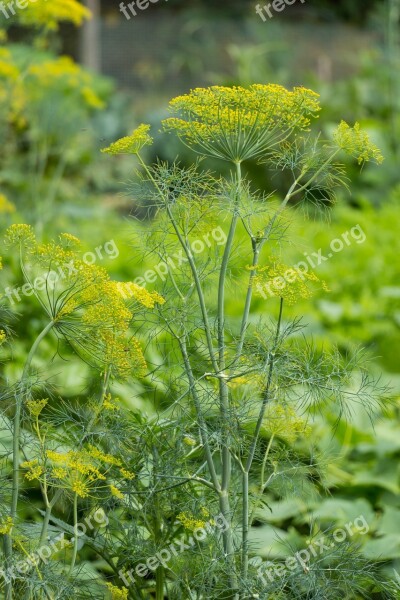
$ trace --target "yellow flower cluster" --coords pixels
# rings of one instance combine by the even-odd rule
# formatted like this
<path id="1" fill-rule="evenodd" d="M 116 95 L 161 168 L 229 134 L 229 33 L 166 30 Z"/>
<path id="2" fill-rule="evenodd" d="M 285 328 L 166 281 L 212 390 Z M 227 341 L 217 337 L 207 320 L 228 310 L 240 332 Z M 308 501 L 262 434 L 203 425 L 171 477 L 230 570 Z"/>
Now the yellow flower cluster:
<path id="1" fill-rule="evenodd" d="M 27 73 L 27 80 L 28 90 L 36 98 L 34 87 L 38 88 L 36 93 L 42 95 L 44 90 L 54 89 L 59 90 L 64 89 L 66 93 L 69 90 L 75 90 L 80 94 L 81 98 L 88 107 L 95 109 L 99 109 L 104 108 L 104 103 L 93 90 L 93 78 L 91 74 L 84 70 L 68 56 L 62 56 L 55 59 L 49 60 L 29 66 Z"/>
<path id="2" fill-rule="evenodd" d="M 35 400 L 27 400 L 26 405 L 30 414 L 34 417 L 38 417 L 44 408 L 48 403 L 48 399 L 46 398 L 47 399 Z"/>
<path id="3" fill-rule="evenodd" d="M 29 471 L 25 474 L 25 478 L 31 481 L 40 479 L 44 472 L 43 466 L 39 464 L 38 459 L 32 459 L 34 460 L 22 462 L 20 467 Z"/>
<path id="4" fill-rule="evenodd" d="M 106 585 L 111 594 L 111 596 L 110 600 L 128 600 L 128 589 L 124 587 L 123 588 L 119 588 L 115 586 L 110 583 L 106 583 Z"/>
<path id="5" fill-rule="evenodd" d="M 131 480 L 132 480 L 135 478 L 135 474 L 124 468 L 120 468 L 120 473 L 124 479 Z"/>
<path id="6" fill-rule="evenodd" d="M 77 237 L 69 233 L 61 233 L 59 237 L 61 245 L 68 247 L 72 246 L 73 247 L 78 246 L 82 243 L 81 242 Z"/>
<path id="7" fill-rule="evenodd" d="M 263 430 L 270 435 L 277 436 L 286 441 L 292 444 L 300 435 L 307 435 L 310 433 L 311 429 L 306 420 L 298 415 L 296 411 L 291 407 L 273 402 L 268 404 L 263 421 Z"/>
<path id="8" fill-rule="evenodd" d="M 141 347 L 137 339 L 130 334 L 129 330 L 133 316 L 124 299 L 126 295 L 123 290 L 129 289 L 137 304 L 147 308 L 154 308 L 156 303 L 163 303 L 164 299 L 155 292 L 150 292 L 134 284 L 125 284 L 111 280 L 106 270 L 100 266 L 88 264 L 82 260 L 74 246 L 79 245 L 79 240 L 69 234 L 61 234 L 61 245 L 54 242 L 43 244 L 37 244 L 32 228 L 27 225 L 12 225 L 6 232 L 5 240 L 8 245 L 19 244 L 29 248 L 31 267 L 39 266 L 42 274 L 43 269 L 60 274 L 50 300 L 44 289 L 40 292 L 36 288 L 35 293 L 46 308 L 56 324 L 57 329 L 73 347 L 95 366 L 108 367 L 116 377 L 125 378 L 133 372 L 138 375 L 146 371 L 146 364 Z"/>
<path id="9" fill-rule="evenodd" d="M 120 409 L 120 408 L 112 399 L 112 398 L 111 394 L 107 394 L 103 402 L 102 408 L 105 410 L 112 412 L 121 410 Z"/>
<path id="10" fill-rule="evenodd" d="M 114 485 L 109 485 L 112 496 L 116 497 L 118 499 L 123 499 L 124 497 L 123 493 Z"/>
<path id="11" fill-rule="evenodd" d="M 15 80 L 19 77 L 19 70 L 13 62 L 11 53 L 8 49 L 4 48 L 0 48 L 0 78 L 6 79 Z"/>
<path id="12" fill-rule="evenodd" d="M 0 104 L 3 119 L 21 129 L 29 126 L 29 121 L 38 112 L 30 109 L 35 105 L 42 106 L 46 99 L 55 94 L 62 95 L 64 99 L 76 96 L 78 106 L 89 111 L 104 108 L 104 102 L 96 91 L 95 79 L 92 75 L 75 63 L 71 58 L 64 56 L 45 60 L 29 65 L 23 64 L 17 54 L 13 54 L 7 49 L 0 48 Z M 49 9 L 57 4 L 57 0 L 45 2 L 45 8 Z M 31 10 L 36 10 L 38 3 L 30 3 Z M 20 11 L 21 15 L 28 16 L 28 9 Z M 76 2 L 77 6 L 86 10 L 82 5 Z"/>
<path id="13" fill-rule="evenodd" d="M 5 234 L 4 241 L 5 245 L 9 246 L 16 245 L 20 245 L 26 248 L 31 248 L 35 245 L 36 241 L 35 235 L 33 229 L 30 225 L 24 224 L 13 224 L 7 229 Z"/>
<path id="14" fill-rule="evenodd" d="M 202 528 L 208 523 L 205 521 L 197 518 L 192 514 L 188 512 L 182 512 L 177 515 L 177 520 L 187 529 L 193 531 L 198 528 Z"/>
<path id="15" fill-rule="evenodd" d="M 46 454 L 48 459 L 55 465 L 50 472 L 51 477 L 60 481 L 58 485 L 65 486 L 80 497 L 84 498 L 88 497 L 92 486 L 106 480 L 106 477 L 98 468 L 89 452 L 83 450 L 79 451 L 70 451 L 63 453 L 48 450 Z"/>
<path id="16" fill-rule="evenodd" d="M 183 439 L 183 443 L 188 446 L 191 447 L 193 447 L 197 445 L 197 444 L 196 440 L 193 437 L 189 436 L 185 436 Z"/>
<path id="17" fill-rule="evenodd" d="M 156 292 L 151 292 L 133 282 L 117 282 L 117 288 L 119 292 L 123 298 L 132 298 L 136 299 L 139 303 L 148 308 L 153 308 L 157 304 L 161 304 L 161 305 L 165 303 L 165 299 L 160 295 Z"/>
<path id="18" fill-rule="evenodd" d="M 359 164 L 372 160 L 379 164 L 383 162 L 383 157 L 378 147 L 372 143 L 367 133 L 361 129 L 360 125 L 357 121 L 353 127 L 351 127 L 344 121 L 341 122 L 335 131 L 333 137 L 336 144 L 348 154 L 357 159 Z"/>
<path id="19" fill-rule="evenodd" d="M 89 445 L 87 451 L 88 455 L 106 464 L 117 466 L 121 466 L 123 461 L 111 455 L 104 453 L 96 447 Z"/>
<path id="20" fill-rule="evenodd" d="M 0 346 L 6 341 L 7 337 L 7 336 L 4 330 L 2 329 L 0 329 Z"/>
<path id="21" fill-rule="evenodd" d="M 0 213 L 6 214 L 10 214 L 15 212 L 16 208 L 15 205 L 8 200 L 5 195 L 1 194 L 0 195 Z"/>
<path id="22" fill-rule="evenodd" d="M 105 148 L 100 151 L 111 155 L 124 154 L 138 154 L 143 147 L 147 145 L 152 145 L 153 139 L 148 133 L 151 125 L 141 124 L 138 128 L 133 131 L 131 135 L 121 138 L 106 148 Z"/>
<path id="23" fill-rule="evenodd" d="M 255 291 L 266 298 L 271 297 L 276 297 L 283 298 L 289 305 L 293 305 L 300 299 L 309 299 L 313 294 L 313 289 L 308 282 L 320 283 L 323 290 L 329 291 L 325 282 L 319 279 L 314 273 L 294 268 L 278 262 L 273 264 L 259 269 L 257 274 L 253 280 Z"/>
<path id="24" fill-rule="evenodd" d="M 19 12 L 18 17 L 19 21 L 22 25 L 33 26 L 41 26 L 51 30 L 57 30 L 60 22 L 66 21 L 71 22 L 77 26 L 81 25 L 85 19 L 88 19 L 91 15 L 90 11 L 80 2 L 76 0 L 37 0 L 34 2 L 29 2 L 25 9 Z"/>
<path id="25" fill-rule="evenodd" d="M 108 472 L 115 467 L 123 480 L 132 480 L 136 475 L 124 467 L 121 460 L 112 455 L 105 453 L 94 446 L 90 445 L 82 450 L 70 450 L 66 452 L 60 452 L 52 450 L 47 450 L 45 459 L 42 464 L 37 458 L 22 463 L 21 468 L 28 470 L 24 477 L 31 481 L 41 479 L 46 473 L 48 485 L 52 485 L 58 488 L 67 489 L 82 498 L 87 498 L 93 489 L 106 489 L 116 498 L 123 499 L 123 494 L 115 484 L 105 484 Z"/>
<path id="26" fill-rule="evenodd" d="M 5 535 L 9 534 L 13 526 L 13 522 L 12 518 L 9 516 L 0 521 L 0 534 Z"/>
<path id="27" fill-rule="evenodd" d="M 292 131 L 308 130 L 311 120 L 317 116 L 319 109 L 318 94 L 306 88 L 296 87 L 291 91 L 279 85 L 273 84 L 255 84 L 247 88 L 236 86 L 231 87 L 215 86 L 207 88 L 196 88 L 188 94 L 174 98 L 169 104 L 174 116 L 163 121 L 164 131 L 176 133 L 189 146 L 200 153 L 239 163 L 246 159 L 260 156 L 268 152 L 272 147 L 286 139 Z"/>

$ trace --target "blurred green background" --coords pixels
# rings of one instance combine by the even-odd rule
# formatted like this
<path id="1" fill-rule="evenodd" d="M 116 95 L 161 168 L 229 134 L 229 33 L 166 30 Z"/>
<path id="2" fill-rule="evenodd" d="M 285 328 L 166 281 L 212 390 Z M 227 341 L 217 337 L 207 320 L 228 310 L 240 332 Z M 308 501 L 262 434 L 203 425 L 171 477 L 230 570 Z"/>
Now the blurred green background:
<path id="1" fill-rule="evenodd" d="M 62 24 L 59 31 L 30 27 L 16 19 L 3 19 L 0 52 L 0 162 L 0 216 L 3 228 L 13 222 L 30 222 L 43 239 L 50 239 L 65 230 L 80 237 L 89 252 L 113 238 L 120 252 L 117 258 L 106 257 L 103 263 L 117 279 L 132 280 L 159 262 L 151 257 L 138 261 L 134 242 L 147 223 L 139 223 L 129 216 L 135 211 L 135 164 L 128 156 L 115 159 L 100 154 L 100 149 L 143 122 L 152 123 L 155 142 L 147 157 L 173 160 L 178 154 L 185 164 L 193 159 L 184 147 L 158 132 L 169 98 L 199 85 L 273 83 L 309 86 L 321 95 L 322 109 L 318 125 L 327 137 L 339 120 L 360 121 L 383 151 L 385 162 L 380 166 L 359 166 L 350 162 L 350 190 L 342 189 L 336 206 L 319 212 L 311 204 L 307 215 L 293 206 L 290 212 L 291 227 L 284 257 L 286 264 L 296 264 L 308 252 L 328 252 L 330 242 L 358 224 L 367 236 L 362 244 L 353 243 L 317 268 L 316 274 L 326 281 L 330 290 L 292 308 L 292 315 L 302 315 L 317 343 L 327 348 L 336 345 L 343 352 L 355 352 L 361 345 L 369 359 L 369 369 L 392 387 L 392 404 L 377 418 L 374 431 L 362 411 L 356 411 L 347 427 L 342 421 L 331 433 L 335 416 L 327 413 L 317 418 L 313 431 L 316 448 L 329 458 L 325 476 L 331 496 L 313 501 L 312 509 L 322 524 L 337 516 L 337 522 L 346 522 L 363 513 L 371 526 L 363 550 L 368 557 L 384 561 L 388 571 L 400 568 L 400 240 L 399 231 L 400 190 L 399 169 L 400 91 L 400 0 L 298 1 L 265 22 L 256 14 L 254 1 L 234 0 L 161 1 L 127 20 L 113 0 L 89 3 L 96 17 L 79 29 L 71 23 Z M 16 335 L 12 359 L 3 348 L 3 379 L 14 379 L 40 320 L 40 310 L 31 297 L 9 306 L 24 317 L 13 325 Z M 90 374 L 68 354 L 61 373 L 57 360 L 53 360 L 55 347 L 46 341 L 41 357 L 55 384 L 66 386 L 71 397 L 78 395 Z M 309 508 L 300 499 L 284 501 L 265 517 L 264 540 L 272 525 L 287 534 L 299 525 Z M 116 387 L 122 399 L 135 410 L 153 412 L 153 391 L 135 381 Z M 253 163 L 246 166 L 257 188 L 278 194 L 286 187 L 280 177 Z M 2 280 L 10 287 L 20 284 L 16 258 L 7 255 Z M 232 319 L 239 314 L 240 300 L 233 289 L 228 309 Z M 83 71 L 67 60 L 57 61 L 55 55 L 67 54 L 83 65 Z M 261 299 L 254 305 L 259 314 L 270 310 Z M 151 347 L 147 349 L 149 361 L 162 360 Z M 219 170 L 223 165 L 206 161 L 208 167 Z"/>

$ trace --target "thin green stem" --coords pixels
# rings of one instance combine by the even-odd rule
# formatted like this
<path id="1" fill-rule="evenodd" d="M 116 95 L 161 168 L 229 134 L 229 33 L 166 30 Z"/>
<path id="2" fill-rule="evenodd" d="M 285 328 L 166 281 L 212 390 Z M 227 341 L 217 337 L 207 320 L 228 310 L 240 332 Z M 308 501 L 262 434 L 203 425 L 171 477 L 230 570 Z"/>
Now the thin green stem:
<path id="1" fill-rule="evenodd" d="M 210 326 L 209 322 L 208 313 L 205 301 L 204 295 L 199 276 L 192 254 L 186 243 L 178 226 L 165 196 L 146 165 L 140 155 L 138 153 L 137 157 L 141 165 L 161 196 L 165 201 L 167 213 L 178 239 L 184 251 L 190 267 L 193 276 L 201 310 L 203 322 L 205 329 L 207 344 L 211 362 L 215 371 L 218 372 L 218 364 L 215 357 Z"/>
<path id="2" fill-rule="evenodd" d="M 258 242 L 254 239 L 252 240 L 253 252 L 252 268 L 250 273 L 244 309 L 242 319 L 238 346 L 235 358 L 232 365 L 232 369 L 236 365 L 241 356 L 247 331 L 253 291 L 253 283 L 254 279 L 257 274 L 257 268 L 259 264 L 260 254 L 264 245 L 268 240 L 274 225 L 279 216 L 284 210 L 293 194 L 299 179 L 296 179 L 293 183 L 279 207 L 271 219 L 264 231 L 262 240 Z"/>
<path id="3" fill-rule="evenodd" d="M 220 374 L 219 379 L 220 408 L 222 423 L 221 422 L 222 445 L 222 491 L 228 494 L 231 474 L 231 463 L 229 425 L 229 391 L 227 383 L 224 378 L 226 377 L 225 370 L 226 365 L 225 356 L 225 287 L 227 270 L 231 253 L 238 220 L 238 206 L 240 201 L 241 187 L 241 168 L 240 163 L 236 163 L 236 183 L 237 187 L 234 205 L 234 210 L 221 265 L 218 289 L 218 337 L 219 359 L 219 370 Z"/>
<path id="4" fill-rule="evenodd" d="M 242 520 L 242 574 L 243 578 L 247 578 L 248 568 L 248 548 L 249 518 L 249 502 L 248 497 L 249 489 L 248 485 L 249 475 L 252 466 L 261 429 L 267 405 L 270 399 L 270 391 L 274 367 L 275 355 L 278 345 L 282 318 L 283 306 L 283 298 L 281 298 L 275 337 L 271 351 L 269 355 L 267 383 L 264 393 L 262 403 L 259 414 L 249 453 L 242 478 L 243 486 L 242 484 L 243 493 L 247 495 L 243 497 Z"/>
<path id="5" fill-rule="evenodd" d="M 33 358 L 41 342 L 52 328 L 54 325 L 54 321 L 50 321 L 38 336 L 32 346 L 27 358 L 20 381 L 20 387 L 16 397 L 16 408 L 13 423 L 13 459 L 12 482 L 12 489 L 10 516 L 14 524 L 17 513 L 19 494 L 19 474 L 20 452 L 21 418 L 23 400 L 26 392 L 25 386 Z M 12 529 L 8 534 L 4 536 L 4 550 L 6 567 L 11 566 L 12 556 Z M 10 580 L 6 585 L 5 600 L 12 600 L 12 584 Z"/>
<path id="6" fill-rule="evenodd" d="M 73 510 L 74 533 L 73 544 L 73 550 L 71 562 L 69 571 L 68 575 L 71 576 L 74 568 L 77 556 L 78 548 L 78 538 L 79 540 L 78 531 L 78 495 L 75 493 L 74 497 Z"/>
<path id="7" fill-rule="evenodd" d="M 236 191 L 232 219 L 222 260 L 219 278 L 218 293 L 218 306 L 217 311 L 219 362 L 219 388 L 221 423 L 222 465 L 222 474 L 220 498 L 220 510 L 227 521 L 231 526 L 232 518 L 229 495 L 230 482 L 232 469 L 230 442 L 230 420 L 229 389 L 227 384 L 225 370 L 226 366 L 225 353 L 225 288 L 227 271 L 230 258 L 238 220 L 238 210 L 241 194 L 241 166 L 239 161 L 236 165 Z M 233 559 L 234 553 L 233 537 L 231 527 L 224 533 L 224 548 L 229 565 L 230 583 L 233 589 L 237 587 L 237 581 L 235 573 L 235 567 Z"/>
<path id="8" fill-rule="evenodd" d="M 272 434 L 268 443 L 265 454 L 263 460 L 261 471 L 260 480 L 260 489 L 253 506 L 249 519 L 249 526 L 251 527 L 253 520 L 255 511 L 257 510 L 266 486 L 265 479 L 265 472 L 266 466 L 271 448 L 276 434 Z"/>
<path id="9" fill-rule="evenodd" d="M 209 470 L 213 485 L 215 490 L 220 490 L 220 486 L 217 475 L 208 436 L 208 429 L 203 414 L 201 406 L 201 402 L 197 392 L 195 377 L 192 370 L 185 340 L 179 339 L 178 341 L 184 362 L 185 368 L 189 381 L 190 389 L 193 397 L 199 428 L 200 438 L 202 442 L 205 452 L 208 469 Z"/>

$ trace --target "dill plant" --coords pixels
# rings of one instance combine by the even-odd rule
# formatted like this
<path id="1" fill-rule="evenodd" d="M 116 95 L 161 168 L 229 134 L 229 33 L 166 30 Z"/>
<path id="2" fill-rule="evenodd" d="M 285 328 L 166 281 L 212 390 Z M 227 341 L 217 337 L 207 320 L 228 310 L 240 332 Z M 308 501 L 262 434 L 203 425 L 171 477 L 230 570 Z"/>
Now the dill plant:
<path id="1" fill-rule="evenodd" d="M 299 86 L 290 91 L 281 86 L 253 84 L 249 88 L 216 86 L 196 89 L 169 102 L 170 116 L 161 123 L 164 133 L 177 136 L 193 154 L 193 164 L 187 167 L 178 162 L 146 164 L 141 150 L 153 142 L 146 124 L 102 151 L 112 155 L 131 154 L 139 163 L 137 183 L 130 185 L 136 199 L 151 217 L 151 223 L 140 228 L 137 250 L 167 262 L 169 257 L 181 253 L 181 263 L 169 269 L 161 292 L 167 301 L 153 316 L 148 339 L 158 351 L 154 359 L 154 397 L 158 415 L 149 421 L 156 448 L 151 444 L 153 486 L 147 490 L 161 521 L 155 541 L 155 549 L 164 547 L 173 537 L 173 515 L 186 506 L 196 520 L 204 505 L 212 515 L 220 511 L 230 526 L 218 536 L 211 536 L 194 552 L 189 550 L 141 580 L 145 599 L 155 578 L 155 598 L 232 598 L 299 599 L 368 597 L 372 589 L 386 595 L 373 568 L 350 546 L 331 553 L 328 560 L 314 565 L 312 575 L 299 567 L 291 576 L 262 584 L 251 559 L 255 553 L 249 535 L 269 492 L 281 497 L 292 492 L 306 496 L 323 487 L 322 462 L 313 456 L 311 443 L 306 451 L 312 413 L 330 405 L 338 416 L 359 402 L 370 412 L 381 399 L 383 390 L 370 379 L 357 357 L 342 356 L 338 351 L 328 355 L 302 339 L 300 321 L 285 319 L 285 306 L 312 296 L 313 288 L 325 285 L 313 274 L 305 275 L 283 264 L 286 219 L 292 203 L 316 202 L 323 208 L 334 203 L 336 189 L 347 184 L 345 167 L 339 160 L 345 153 L 361 164 L 382 161 L 381 153 L 359 126 L 341 122 L 327 141 L 312 128 L 320 109 L 317 93 Z M 249 159 L 284 173 L 288 191 L 280 199 L 254 190 L 242 167 Z M 194 243 L 218 224 L 226 227 L 226 243 L 222 251 L 217 245 L 195 257 Z M 290 281 L 276 287 L 261 316 L 251 314 L 264 286 L 290 270 Z M 211 172 L 203 167 L 203 159 L 209 157 L 227 165 L 231 174 Z M 228 311 L 239 296 L 243 312 L 239 321 Z M 137 566 L 137 550 L 121 562 L 126 569 Z M 173 512 L 169 494 L 178 487 L 182 498 Z M 148 547 L 143 537 L 136 542 L 142 549 Z M 354 562 L 345 573 L 344 560 Z"/>

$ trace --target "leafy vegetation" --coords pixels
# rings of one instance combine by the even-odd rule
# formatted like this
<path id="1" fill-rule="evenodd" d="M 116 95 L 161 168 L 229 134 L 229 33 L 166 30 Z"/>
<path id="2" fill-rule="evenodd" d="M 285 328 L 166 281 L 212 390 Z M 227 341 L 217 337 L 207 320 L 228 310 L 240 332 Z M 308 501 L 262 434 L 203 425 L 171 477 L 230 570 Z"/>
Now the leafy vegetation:
<path id="1" fill-rule="evenodd" d="M 396 181 L 398 115 L 395 76 L 395 37 L 391 36 L 391 59 L 375 74 L 376 57 L 365 55 L 359 75 L 350 81 L 313 85 L 323 96 L 302 87 L 254 84 L 244 61 L 236 84 L 200 88 L 172 100 L 161 126 L 141 125 L 114 143 L 122 124 L 121 103 L 108 80 L 88 73 L 68 58 L 55 55 L 54 33 L 66 17 L 77 25 L 88 15 L 79 3 L 59 1 L 47 6 L 39 2 L 19 19 L 36 48 L 5 41 L 0 50 L 2 165 L 0 172 L 1 272 L 3 294 L 0 307 L 1 410 L 0 579 L 4 600 L 44 598 L 179 599 L 225 598 L 324 599 L 398 598 L 400 564 L 399 491 L 399 339 L 398 232 L 399 191 Z M 100 154 L 101 141 L 93 129 L 104 130 L 111 144 Z M 126 181 L 125 197 L 117 199 L 114 194 L 122 178 Z M 378 94 L 390 82 L 390 94 Z"/>

